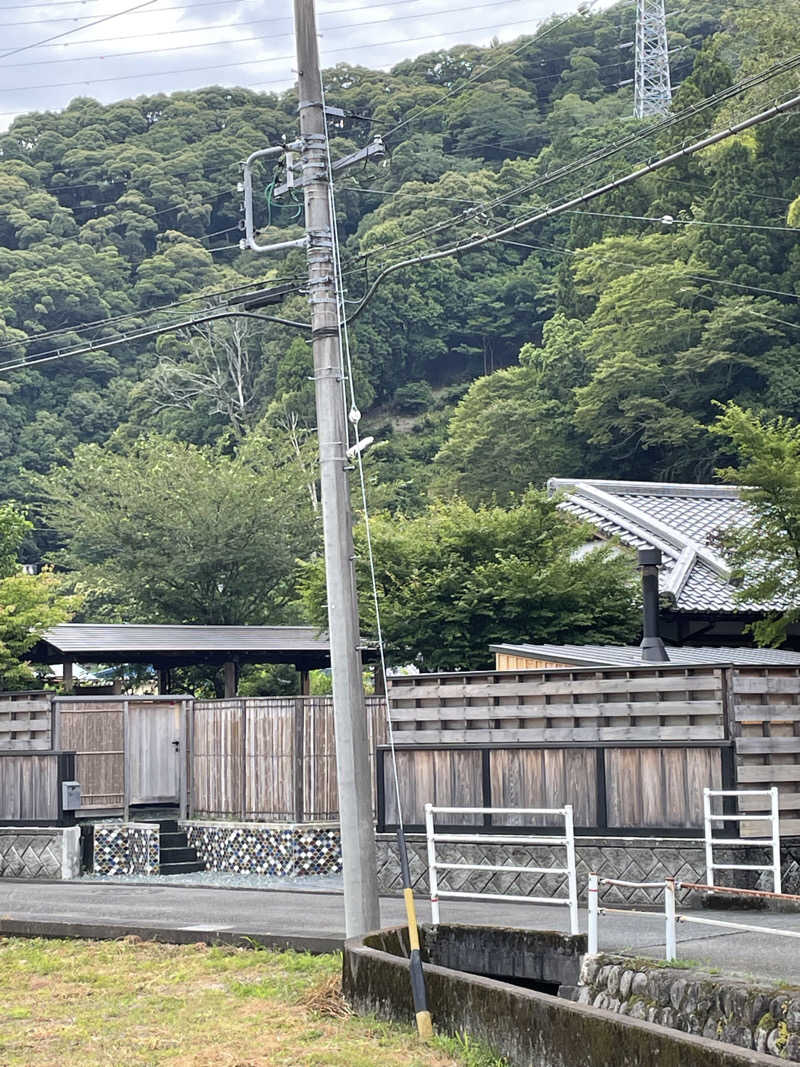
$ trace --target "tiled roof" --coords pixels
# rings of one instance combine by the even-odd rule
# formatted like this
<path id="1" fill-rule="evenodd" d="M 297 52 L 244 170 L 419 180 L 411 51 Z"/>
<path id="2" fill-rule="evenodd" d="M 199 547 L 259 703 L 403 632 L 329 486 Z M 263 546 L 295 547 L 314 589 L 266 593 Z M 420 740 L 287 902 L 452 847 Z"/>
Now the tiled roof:
<path id="1" fill-rule="evenodd" d="M 661 590 L 673 594 L 677 612 L 696 612 L 709 611 L 731 613 L 763 610 L 781 605 L 743 604 L 735 599 L 728 566 L 714 547 L 714 534 L 748 518 L 748 505 L 740 499 L 738 487 L 684 483 L 645 483 L 600 480 L 551 479 L 548 484 L 550 491 L 565 493 L 563 508 L 596 528 L 601 534 L 618 537 L 621 542 L 634 548 L 655 547 L 662 551 Z"/>
<path id="2" fill-rule="evenodd" d="M 491 651 L 536 660 L 548 661 L 571 666 L 633 666 L 642 664 L 641 649 L 637 646 L 601 645 L 500 644 L 490 646 Z M 681 647 L 667 647 L 670 663 L 681 666 L 730 664 L 736 666 L 800 666 L 800 652 L 775 649 L 708 647 Z"/>

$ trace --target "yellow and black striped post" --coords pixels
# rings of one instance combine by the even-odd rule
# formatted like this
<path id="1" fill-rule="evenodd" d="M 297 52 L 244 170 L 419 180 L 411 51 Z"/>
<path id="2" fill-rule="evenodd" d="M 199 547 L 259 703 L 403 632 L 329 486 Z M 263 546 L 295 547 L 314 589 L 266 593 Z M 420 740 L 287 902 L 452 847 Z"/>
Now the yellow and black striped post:
<path id="1" fill-rule="evenodd" d="M 422 1041 L 429 1041 L 433 1035 L 431 1015 L 428 1009 L 425 981 L 420 952 L 419 937 L 406 843 L 402 825 L 397 832 L 404 900 L 406 909 L 410 950 L 410 975 L 416 1023 L 419 1036 Z"/>

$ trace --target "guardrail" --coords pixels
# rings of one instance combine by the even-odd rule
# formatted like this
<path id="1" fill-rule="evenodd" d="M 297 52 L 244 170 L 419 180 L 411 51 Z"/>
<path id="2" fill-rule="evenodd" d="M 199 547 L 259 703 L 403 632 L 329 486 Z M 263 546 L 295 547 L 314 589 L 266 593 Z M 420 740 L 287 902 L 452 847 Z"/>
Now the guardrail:
<path id="1" fill-rule="evenodd" d="M 634 914 L 661 919 L 665 926 L 665 960 L 677 960 L 677 923 L 685 923 L 800 939 L 800 931 L 687 915 L 676 912 L 676 892 L 680 889 L 704 890 L 742 896 L 775 899 L 783 901 L 800 902 L 800 895 L 751 890 L 742 890 L 730 887 L 720 887 L 709 884 L 681 882 L 669 877 L 662 882 L 639 883 L 607 878 L 600 879 L 595 872 L 589 875 L 588 894 L 588 954 L 596 954 L 599 949 L 599 915 L 604 914 Z M 624 908 L 613 908 L 600 905 L 599 894 L 601 885 L 613 885 L 625 887 L 664 889 L 664 915 L 655 912 Z"/>
<path id="2" fill-rule="evenodd" d="M 438 925 L 440 916 L 439 901 L 441 897 L 500 901 L 513 900 L 537 904 L 563 905 L 569 908 L 570 934 L 579 934 L 578 902 L 572 805 L 554 809 L 534 808 L 476 808 L 438 807 L 428 803 L 424 807 L 427 843 L 430 896 L 432 922 Z M 566 852 L 566 867 L 535 867 L 443 862 L 436 859 L 436 842 L 477 844 L 498 843 L 513 845 L 551 844 L 565 847 Z M 484 893 L 439 889 L 437 872 L 448 870 L 481 871 L 511 874 L 567 875 L 568 897 L 544 897 L 505 893 Z M 434 821 L 435 814 L 491 816 L 496 815 L 519 815 L 560 817 L 564 819 L 564 834 L 556 836 L 521 836 L 476 834 L 436 833 Z"/>
<path id="3" fill-rule="evenodd" d="M 714 889 L 715 870 L 742 870 L 771 871 L 773 878 L 773 893 L 781 895 L 780 835 L 780 813 L 778 787 L 760 790 L 715 790 L 704 788 L 703 794 L 705 849 L 708 885 Z M 714 863 L 713 847 L 743 844 L 743 838 L 712 838 L 712 822 L 744 822 L 770 821 L 770 836 L 766 838 L 745 838 L 747 845 L 771 847 L 772 865 L 754 864 Z M 737 802 L 741 798 L 750 798 L 756 796 L 770 796 L 770 814 L 735 813 L 727 812 L 716 814 L 711 811 L 711 798 L 735 798 Z"/>

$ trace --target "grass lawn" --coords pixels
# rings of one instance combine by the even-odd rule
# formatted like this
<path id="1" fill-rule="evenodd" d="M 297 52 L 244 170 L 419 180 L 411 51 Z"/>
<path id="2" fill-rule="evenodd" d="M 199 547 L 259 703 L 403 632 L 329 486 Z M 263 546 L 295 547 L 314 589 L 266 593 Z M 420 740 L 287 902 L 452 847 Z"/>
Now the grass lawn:
<path id="1" fill-rule="evenodd" d="M 433 1046 L 420 1046 L 411 1030 L 349 1015 L 337 990 L 340 956 L 314 957 L 302 954 L 243 949 L 164 945 L 129 939 L 112 942 L 0 938 L 0 1063 L 5 1067 L 120 1067 L 167 1064 L 200 1067 L 262 1067 L 266 1065 L 345 1067 L 429 1067 L 501 1067 L 499 1062 L 468 1042 L 438 1038 Z"/>

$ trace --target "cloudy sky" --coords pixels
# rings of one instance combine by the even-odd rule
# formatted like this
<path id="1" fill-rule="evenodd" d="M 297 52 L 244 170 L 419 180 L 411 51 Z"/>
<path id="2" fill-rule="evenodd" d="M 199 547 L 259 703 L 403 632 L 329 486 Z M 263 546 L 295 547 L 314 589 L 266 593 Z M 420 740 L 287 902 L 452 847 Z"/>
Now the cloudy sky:
<path id="1" fill-rule="evenodd" d="M 87 95 L 106 103 L 145 92 L 170 91 L 219 84 L 278 90 L 291 86 L 295 64 L 291 0 L 138 0 L 51 0 L 42 4 L 0 0 L 0 26 L 2 34 L 0 86 L 0 127 L 5 128 L 17 113 L 35 109 L 60 109 L 74 96 Z M 504 41 L 534 30 L 543 18 L 577 9 L 577 0 L 433 0 L 317 0 L 318 21 L 323 67 L 344 61 L 381 69 L 407 57 L 466 42 L 486 45 L 494 36 Z"/>

